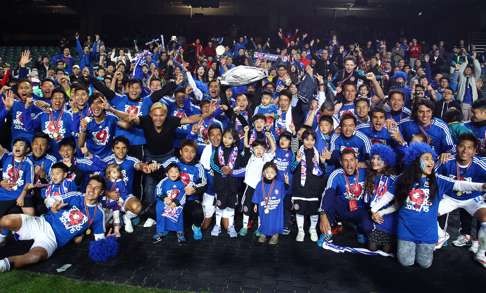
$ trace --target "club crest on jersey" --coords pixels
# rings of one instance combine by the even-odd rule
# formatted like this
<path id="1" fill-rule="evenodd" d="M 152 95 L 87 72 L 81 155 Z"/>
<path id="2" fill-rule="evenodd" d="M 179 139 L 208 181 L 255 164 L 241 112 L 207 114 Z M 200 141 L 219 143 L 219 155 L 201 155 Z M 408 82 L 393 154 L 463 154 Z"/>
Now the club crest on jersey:
<path id="1" fill-rule="evenodd" d="M 64 225 L 65 229 L 69 231 L 71 233 L 75 233 L 81 230 L 82 230 L 84 224 L 88 222 L 88 218 L 75 206 L 74 205 L 71 209 L 64 211 L 63 212 L 61 217 L 60 218 L 61 223 Z"/>
<path id="2" fill-rule="evenodd" d="M 108 127 L 105 127 L 98 131 L 93 132 L 93 134 L 94 142 L 98 145 L 106 145 L 107 142 L 109 138 L 109 131 Z"/>
<path id="3" fill-rule="evenodd" d="M 355 184 L 350 184 L 349 188 L 346 190 L 345 194 L 345 198 L 351 200 L 358 200 L 362 197 L 363 191 L 363 184 L 361 183 L 353 183 Z"/>
<path id="4" fill-rule="evenodd" d="M 182 173 L 180 174 L 181 180 L 186 187 L 189 183 L 190 183 L 192 179 L 190 174 L 186 173 Z"/>
<path id="5" fill-rule="evenodd" d="M 17 111 L 15 114 L 15 119 L 13 120 L 13 124 L 15 129 L 24 129 L 24 121 L 23 112 Z"/>
<path id="6" fill-rule="evenodd" d="M 9 164 L 5 173 L 5 177 L 6 177 L 8 182 L 9 182 L 17 184 L 13 186 L 12 189 L 14 191 L 16 190 L 24 184 L 24 181 L 23 176 L 24 172 L 21 168 L 20 170 L 15 168 L 10 164 Z M 15 173 L 18 172 L 18 174 Z"/>
<path id="7" fill-rule="evenodd" d="M 57 122 L 51 121 L 46 121 L 45 126 L 45 130 L 47 135 L 48 134 L 50 138 L 56 141 L 60 141 L 63 138 L 66 131 L 63 126 L 63 121 L 61 120 Z"/>
<path id="8" fill-rule="evenodd" d="M 429 189 L 427 189 L 413 188 L 409 193 L 406 202 L 406 208 L 412 210 L 419 212 L 421 211 L 428 212 L 429 208 L 432 204 L 429 200 Z"/>
<path id="9" fill-rule="evenodd" d="M 140 110 L 140 107 L 135 105 L 125 105 L 125 112 L 128 114 L 134 115 L 138 115 Z"/>

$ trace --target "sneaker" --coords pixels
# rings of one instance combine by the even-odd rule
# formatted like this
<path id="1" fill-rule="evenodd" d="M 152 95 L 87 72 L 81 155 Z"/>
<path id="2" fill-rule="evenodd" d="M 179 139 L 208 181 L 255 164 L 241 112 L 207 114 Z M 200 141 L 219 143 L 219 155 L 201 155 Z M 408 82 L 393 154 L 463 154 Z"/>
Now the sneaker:
<path id="1" fill-rule="evenodd" d="M 216 237 L 220 235 L 221 231 L 221 227 L 218 225 L 214 225 L 214 226 L 211 232 L 211 236 Z"/>
<path id="2" fill-rule="evenodd" d="M 234 226 L 230 226 L 232 227 L 229 227 L 227 232 L 231 239 L 232 238 L 236 238 L 238 234 L 235 229 Z"/>
<path id="3" fill-rule="evenodd" d="M 203 236 L 202 235 L 201 228 L 194 225 L 192 225 L 193 237 L 194 240 L 201 240 Z"/>
<path id="4" fill-rule="evenodd" d="M 322 247 L 325 242 L 332 242 L 332 233 L 328 234 L 326 233 L 324 233 L 320 235 L 319 238 L 316 243 L 318 247 Z"/>
<path id="5" fill-rule="evenodd" d="M 462 235 L 462 234 L 458 236 L 457 239 L 452 242 L 452 243 L 454 246 L 459 247 L 470 246 L 472 243 L 470 235 Z"/>
<path id="6" fill-rule="evenodd" d="M 262 235 L 260 231 L 257 229 L 257 231 L 256 229 L 254 233 L 255 237 L 260 237 Z"/>
<path id="7" fill-rule="evenodd" d="M 264 235 L 260 235 L 260 237 L 258 237 L 258 243 L 262 243 L 262 244 L 266 242 L 266 236 Z"/>
<path id="8" fill-rule="evenodd" d="M 289 235 L 291 232 L 290 228 L 288 227 L 284 227 L 282 233 L 282 235 Z"/>
<path id="9" fill-rule="evenodd" d="M 310 238 L 312 242 L 316 242 L 318 239 L 318 234 L 316 230 L 317 229 L 309 229 Z"/>
<path id="10" fill-rule="evenodd" d="M 475 260 L 479 262 L 483 267 L 484 268 L 486 269 L 486 254 L 483 252 L 479 254 L 477 253 L 476 252 Z"/>
<path id="11" fill-rule="evenodd" d="M 3 272 L 5 272 L 10 271 L 11 267 L 10 268 L 10 263 L 7 258 L 3 258 L 5 259 L 0 259 L 0 273 Z"/>
<path id="12" fill-rule="evenodd" d="M 445 234 L 439 237 L 439 239 L 436 245 L 434 250 L 437 250 L 447 246 L 447 242 L 450 237 L 449 233 L 445 232 Z"/>
<path id="13" fill-rule="evenodd" d="M 296 241 L 299 242 L 303 242 L 305 237 L 305 232 L 301 230 L 299 230 L 296 237 Z"/>
<path id="14" fill-rule="evenodd" d="M 143 225 L 144 228 L 149 228 L 155 225 L 156 223 L 156 221 L 155 220 L 151 218 L 147 218 L 147 219 Z"/>
<path id="15" fill-rule="evenodd" d="M 475 254 L 478 252 L 479 248 L 479 241 L 477 240 L 473 240 L 470 249 L 469 247 L 469 251 L 473 252 Z"/>
<path id="16" fill-rule="evenodd" d="M 152 243 L 155 244 L 159 243 L 163 241 L 164 235 L 162 234 L 156 234 L 154 235 L 153 235 L 152 239 Z"/>
<path id="17" fill-rule="evenodd" d="M 278 243 L 279 236 L 278 234 L 274 234 L 271 238 L 268 243 L 270 245 L 277 245 Z"/>
<path id="18" fill-rule="evenodd" d="M 245 237 L 247 235 L 248 231 L 248 229 L 246 228 L 241 228 L 238 234 L 240 235 L 238 236 Z"/>
<path id="19" fill-rule="evenodd" d="M 179 244 L 185 243 L 186 241 L 186 239 L 183 232 L 177 232 L 177 240 Z"/>
<path id="20" fill-rule="evenodd" d="M 363 245 L 367 243 L 367 238 L 365 234 L 357 234 L 357 239 L 356 239 L 359 244 Z"/>
<path id="21" fill-rule="evenodd" d="M 126 214 L 123 217 L 124 224 L 124 228 L 126 233 L 133 233 L 134 229 L 133 231 L 133 226 L 131 220 L 128 218 Z"/>

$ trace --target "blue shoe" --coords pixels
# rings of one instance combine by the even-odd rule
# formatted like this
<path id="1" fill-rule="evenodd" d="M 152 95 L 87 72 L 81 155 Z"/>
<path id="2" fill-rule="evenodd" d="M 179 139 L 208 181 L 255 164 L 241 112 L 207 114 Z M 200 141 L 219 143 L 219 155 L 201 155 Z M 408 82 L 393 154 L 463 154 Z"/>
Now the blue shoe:
<path id="1" fill-rule="evenodd" d="M 317 246 L 322 247 L 325 242 L 332 242 L 332 234 L 324 234 L 324 233 L 320 235 L 318 241 L 316 242 Z"/>
<path id="2" fill-rule="evenodd" d="M 290 228 L 288 227 L 284 227 L 282 231 L 282 235 L 289 235 L 291 232 Z"/>
<path id="3" fill-rule="evenodd" d="M 193 237 L 194 240 L 201 240 L 203 236 L 202 235 L 201 228 L 194 225 L 192 225 Z"/>
<path id="4" fill-rule="evenodd" d="M 244 237 L 246 236 L 248 232 L 247 228 L 241 228 L 239 231 L 239 236 Z"/>
<path id="5" fill-rule="evenodd" d="M 357 241 L 358 243 L 363 245 L 367 243 L 367 239 L 366 235 L 362 234 L 357 234 Z"/>
<path id="6" fill-rule="evenodd" d="M 177 232 L 177 240 L 179 244 L 185 243 L 186 241 L 186 239 L 183 232 Z"/>

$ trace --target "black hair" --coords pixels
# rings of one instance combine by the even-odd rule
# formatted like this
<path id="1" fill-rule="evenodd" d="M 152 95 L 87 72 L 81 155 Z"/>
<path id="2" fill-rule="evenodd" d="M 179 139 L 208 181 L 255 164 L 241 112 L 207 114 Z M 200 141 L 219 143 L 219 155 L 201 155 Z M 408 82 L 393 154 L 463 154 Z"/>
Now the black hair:
<path id="1" fill-rule="evenodd" d="M 267 147 L 267 145 L 265 141 L 260 139 L 257 139 L 253 141 L 251 145 L 251 147 L 262 146 L 266 149 Z"/>
<path id="2" fill-rule="evenodd" d="M 222 133 L 223 131 L 220 125 L 216 123 L 212 123 L 208 128 L 208 134 L 212 131 L 210 130 L 216 129 L 220 130 Z"/>
<path id="3" fill-rule="evenodd" d="M 342 114 L 340 120 L 340 125 L 341 127 L 344 121 L 345 120 L 352 119 L 355 125 L 357 125 L 357 120 L 355 116 L 351 113 L 346 112 Z"/>
<path id="4" fill-rule="evenodd" d="M 302 137 L 302 141 L 303 140 L 309 136 L 312 136 L 314 139 L 315 141 L 317 138 L 316 133 L 311 129 L 312 130 L 306 129 L 302 134 L 301 139 Z"/>
<path id="5" fill-rule="evenodd" d="M 486 109 L 486 98 L 481 98 L 483 99 L 479 99 L 473 102 L 472 107 L 472 109 Z"/>
<path id="6" fill-rule="evenodd" d="M 120 142 L 126 145 L 128 149 L 129 145 L 130 147 L 130 143 L 129 141 L 126 137 L 122 136 L 119 136 L 115 137 L 113 141 L 112 146 L 113 148 L 117 143 L 121 143 Z"/>
<path id="7" fill-rule="evenodd" d="M 130 86 L 134 85 L 135 84 L 139 84 L 140 87 L 143 88 L 143 85 L 141 80 L 140 79 L 132 78 L 134 79 L 130 79 L 127 81 L 127 85 Z"/>
<path id="8" fill-rule="evenodd" d="M 98 92 L 93 93 L 89 98 L 88 103 L 90 105 L 92 105 L 94 101 L 100 98 L 104 98 L 104 95 Z"/>
<path id="9" fill-rule="evenodd" d="M 173 162 L 169 163 L 165 168 L 165 170 L 167 173 L 170 169 L 175 168 L 179 171 L 180 171 L 180 169 L 178 165 L 176 164 L 178 163 Z"/>
<path id="10" fill-rule="evenodd" d="M 479 140 L 477 138 L 474 134 L 470 133 L 462 133 L 458 138 L 458 145 L 463 141 L 470 141 L 474 143 L 475 148 L 477 148 L 480 144 Z"/>
<path id="11" fill-rule="evenodd" d="M 224 130 L 223 135 L 223 136 L 227 133 L 231 134 L 233 138 L 233 142 L 232 146 L 234 146 L 238 144 L 239 140 L 239 136 L 235 129 L 233 128 L 228 127 L 228 128 Z"/>
<path id="12" fill-rule="evenodd" d="M 462 112 L 455 108 L 449 108 L 444 114 L 443 118 L 446 123 L 459 122 L 460 122 L 463 120 L 463 116 Z"/>
<path id="13" fill-rule="evenodd" d="M 41 138 L 47 140 L 48 144 L 50 142 L 50 138 L 48 134 L 38 131 L 40 132 L 36 132 L 33 137 L 32 141 L 37 138 Z"/>
<path id="14" fill-rule="evenodd" d="M 58 88 L 55 88 L 52 92 L 51 98 L 55 93 L 61 93 L 63 96 L 63 100 L 66 101 L 68 100 L 68 97 L 64 90 L 62 88 L 56 87 Z"/>
<path id="15" fill-rule="evenodd" d="M 370 103 L 368 99 L 366 98 L 359 98 L 355 100 L 354 103 L 355 107 L 359 102 L 365 102 L 368 106 L 369 107 L 370 107 Z"/>
<path id="16" fill-rule="evenodd" d="M 334 122 L 332 116 L 326 115 L 322 115 L 321 117 L 320 115 L 319 122 L 319 123 L 323 121 L 326 121 L 332 125 L 334 124 Z"/>
<path id="17" fill-rule="evenodd" d="M 292 98 L 292 92 L 291 94 L 290 90 L 286 89 L 284 89 L 280 91 L 279 94 L 281 97 L 282 95 L 288 97 L 290 101 Z"/>
<path id="18" fill-rule="evenodd" d="M 76 93 L 78 91 L 86 91 L 84 92 L 89 93 L 88 89 L 84 86 L 80 84 L 78 84 L 73 88 L 73 92 Z"/>
<path id="19" fill-rule="evenodd" d="M 102 186 L 103 192 L 106 188 L 106 182 L 103 176 L 96 174 L 97 175 L 93 175 L 89 177 L 88 182 L 93 180 L 99 182 Z"/>
<path id="20" fill-rule="evenodd" d="M 181 143 L 180 149 L 182 150 L 184 147 L 189 146 L 187 147 L 192 147 L 193 149 L 197 151 L 197 144 L 192 140 L 184 139 Z"/>
<path id="21" fill-rule="evenodd" d="M 412 116 L 413 120 L 417 120 L 417 113 L 420 106 L 424 106 L 432 110 L 432 112 L 434 111 L 435 107 L 434 102 L 425 98 L 421 98 L 414 103 L 412 112 Z"/>
<path id="22" fill-rule="evenodd" d="M 262 114 L 255 114 L 252 118 L 252 122 L 254 123 L 255 121 L 260 119 L 266 121 L 266 119 L 264 115 Z"/>
<path id="23" fill-rule="evenodd" d="M 371 109 L 370 113 L 370 117 L 372 117 L 374 113 L 383 113 L 386 117 L 386 111 L 381 107 L 375 107 Z"/>
<path id="24" fill-rule="evenodd" d="M 59 142 L 59 146 L 60 148 L 64 146 L 69 146 L 75 150 L 76 148 L 76 144 L 73 137 L 65 137 Z"/>
<path id="25" fill-rule="evenodd" d="M 69 171 L 68 165 L 67 167 L 63 162 L 57 162 L 55 163 L 51 166 L 51 170 L 54 169 L 61 169 L 64 173 L 68 173 Z"/>
<path id="26" fill-rule="evenodd" d="M 273 168 L 276 173 L 277 174 L 278 174 L 278 170 L 277 165 L 272 161 L 268 161 L 270 162 L 266 162 L 263 166 L 262 170 L 262 174 L 263 176 L 263 172 L 268 168 Z"/>

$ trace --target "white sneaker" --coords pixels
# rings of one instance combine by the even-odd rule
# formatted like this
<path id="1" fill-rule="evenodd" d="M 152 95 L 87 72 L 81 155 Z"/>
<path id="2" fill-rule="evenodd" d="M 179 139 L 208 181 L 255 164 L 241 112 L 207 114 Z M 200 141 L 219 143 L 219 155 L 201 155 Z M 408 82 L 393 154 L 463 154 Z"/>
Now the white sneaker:
<path id="1" fill-rule="evenodd" d="M 471 246 L 471 239 L 470 235 L 462 235 L 462 234 L 458 236 L 457 239 L 452 242 L 453 245 L 457 247 Z"/>
<path id="2" fill-rule="evenodd" d="M 232 227 L 229 227 L 227 232 L 230 237 L 231 238 L 235 238 L 239 235 L 238 234 L 235 229 L 234 226 L 230 226 Z"/>
<path id="3" fill-rule="evenodd" d="M 155 220 L 151 218 L 147 218 L 147 219 L 144 224 L 143 227 L 145 228 L 149 228 L 155 225 L 156 223 L 156 221 Z"/>
<path id="4" fill-rule="evenodd" d="M 318 236 L 317 230 L 315 229 L 309 229 L 310 237 L 310 238 L 312 242 L 316 242 L 317 241 L 319 237 Z"/>
<path id="5" fill-rule="evenodd" d="M 476 253 L 475 260 L 479 262 L 483 267 L 484 268 L 486 269 L 486 255 L 484 251 L 480 253 L 478 253 L 480 254 Z"/>
<path id="6" fill-rule="evenodd" d="M 296 241 L 299 242 L 303 242 L 305 237 L 305 232 L 301 230 L 299 230 L 296 237 Z"/>
<path id="7" fill-rule="evenodd" d="M 7 258 L 3 258 L 5 259 L 0 259 L 0 273 L 3 272 L 5 272 L 10 271 L 11 267 L 10 268 L 10 264 Z"/>
<path id="8" fill-rule="evenodd" d="M 220 235 L 221 231 L 221 227 L 219 225 L 215 225 L 211 231 L 211 236 L 212 236 L 216 237 Z"/>
<path id="9" fill-rule="evenodd" d="M 133 233 L 134 230 L 133 227 L 132 223 L 130 218 L 126 217 L 128 216 L 126 215 L 123 216 L 124 225 L 124 229 L 126 233 Z"/>
<path id="10" fill-rule="evenodd" d="M 470 249 L 469 247 L 469 251 L 473 252 L 475 254 L 478 252 L 479 248 L 479 241 L 477 240 L 473 240 Z"/>
<path id="11" fill-rule="evenodd" d="M 447 242 L 450 237 L 450 236 L 446 231 L 445 234 L 441 235 L 441 237 L 439 237 L 439 239 L 436 245 L 434 250 L 437 250 L 442 248 Z"/>

